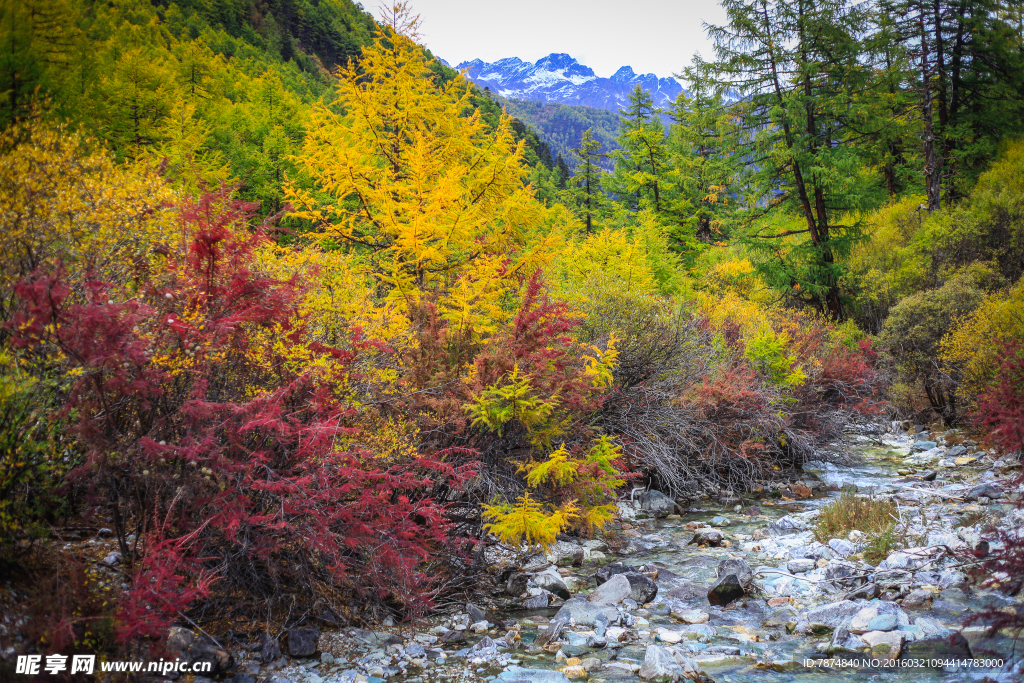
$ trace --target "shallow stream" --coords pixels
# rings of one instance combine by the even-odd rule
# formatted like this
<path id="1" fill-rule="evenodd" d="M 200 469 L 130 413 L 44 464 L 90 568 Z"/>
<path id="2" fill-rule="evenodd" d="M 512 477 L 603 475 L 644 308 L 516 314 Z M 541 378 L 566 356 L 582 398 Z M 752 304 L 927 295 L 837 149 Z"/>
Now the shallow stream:
<path id="1" fill-rule="evenodd" d="M 870 655 L 835 655 L 848 666 L 818 667 L 808 662 L 829 657 L 819 650 L 819 643 L 830 641 L 828 635 L 810 636 L 791 631 L 773 617 L 779 607 L 769 607 L 763 598 L 779 595 L 769 590 L 761 599 L 746 600 L 746 606 L 734 609 L 710 606 L 706 598 L 686 586 L 708 587 L 715 581 L 718 562 L 729 557 L 745 559 L 752 568 L 771 567 L 786 572 L 786 554 L 768 552 L 759 546 L 735 541 L 727 548 L 688 546 L 695 533 L 686 525 L 720 516 L 728 517 L 727 538 L 740 534 L 750 536 L 773 520 L 788 515 L 798 518 L 830 502 L 839 493 L 821 490 L 810 498 L 788 502 L 745 501 L 740 508 L 756 505 L 763 514 L 755 517 L 709 504 L 699 509 L 693 508 L 676 518 L 636 521 L 634 544 L 640 550 L 620 560 L 634 566 L 653 565 L 658 568 L 658 594 L 651 609 L 636 609 L 633 629 L 641 639 L 618 649 L 563 646 L 564 655 L 642 664 L 647 645 L 657 642 L 649 635 L 661 627 L 678 631 L 682 625 L 670 612 L 681 606 L 708 612 L 715 636 L 681 642 L 695 662 L 717 683 L 815 681 L 831 680 L 900 682 L 913 681 L 1012 680 L 1002 667 L 966 666 L 930 667 L 905 654 L 900 661 L 879 659 L 876 666 L 862 664 Z M 813 464 L 804 468 L 827 484 L 856 485 L 858 492 L 899 498 L 904 490 L 922 486 L 920 482 L 904 478 L 897 470 L 907 471 L 910 439 L 889 435 L 883 439 L 852 436 L 848 444 L 854 465 Z M 935 618 L 951 629 L 958 629 L 969 612 L 982 609 L 993 596 L 959 589 L 939 592 L 931 607 L 911 612 L 912 617 L 924 616 Z M 945 505 L 928 496 L 923 505 L 901 504 L 900 515 L 921 515 L 954 531 L 961 520 L 956 503 Z M 826 599 L 814 594 L 812 583 L 799 579 L 788 584 L 791 607 L 798 612 L 812 605 L 841 599 L 841 595 Z M 968 466 L 940 470 L 938 483 L 959 491 L 961 481 L 973 482 L 985 466 L 980 460 L 975 468 Z M 558 610 L 512 611 L 505 617 L 520 620 L 524 642 L 532 642 L 545 624 L 533 625 L 527 617 L 536 616 L 543 623 Z M 546 653 L 514 655 L 523 668 L 558 669 L 566 663 Z M 638 680 L 635 672 L 603 667 L 588 674 L 590 682 Z M 1005 638 L 977 643 L 974 658 L 997 657 L 1009 649 Z M 572 575 L 584 580 L 596 567 L 571 568 Z M 769 573 L 760 573 L 758 583 L 775 578 Z M 988 506 L 989 512 L 998 513 L 1005 506 L 995 505 Z M 995 655 L 984 653 L 986 646 L 997 651 Z"/>

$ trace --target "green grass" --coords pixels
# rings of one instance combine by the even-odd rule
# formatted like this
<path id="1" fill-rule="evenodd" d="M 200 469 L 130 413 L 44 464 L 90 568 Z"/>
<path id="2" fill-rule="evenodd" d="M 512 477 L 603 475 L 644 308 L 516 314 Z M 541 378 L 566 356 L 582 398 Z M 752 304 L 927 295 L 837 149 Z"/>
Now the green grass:
<path id="1" fill-rule="evenodd" d="M 878 553 L 884 547 L 894 546 L 896 540 L 894 531 L 897 511 L 897 505 L 891 500 L 857 496 L 853 491 L 842 491 L 840 497 L 823 509 L 814 529 L 814 536 L 819 542 L 826 543 L 833 538 L 844 538 L 853 530 L 859 530 L 869 536 L 869 544 L 878 544 Z"/>
<path id="2" fill-rule="evenodd" d="M 864 559 L 870 564 L 874 565 L 883 560 L 892 552 L 898 549 L 904 545 L 897 536 L 895 524 L 892 524 L 882 532 L 867 533 L 867 542 L 865 550 L 863 552 Z"/>

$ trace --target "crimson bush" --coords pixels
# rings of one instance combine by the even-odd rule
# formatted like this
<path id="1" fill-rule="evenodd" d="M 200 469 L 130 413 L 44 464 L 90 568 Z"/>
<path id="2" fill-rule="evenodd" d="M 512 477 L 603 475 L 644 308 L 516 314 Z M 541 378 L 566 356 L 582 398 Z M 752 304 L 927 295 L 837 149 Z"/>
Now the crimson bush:
<path id="1" fill-rule="evenodd" d="M 111 516 L 131 585 L 121 602 L 119 635 L 123 641 L 160 637 L 171 621 L 188 610 L 214 618 L 232 614 L 226 604 L 262 621 L 284 619 L 288 610 L 357 618 L 366 612 L 421 613 L 430 603 L 431 589 L 441 577 L 424 572 L 424 561 L 451 543 L 443 508 L 429 495 L 436 486 L 458 487 L 472 470 L 444 462 L 444 453 L 387 459 L 359 444 L 366 404 L 350 387 L 372 392 L 374 368 L 391 350 L 353 330 L 344 348 L 324 346 L 311 339 L 298 308 L 303 289 L 296 281 L 279 281 L 250 271 L 251 253 L 266 237 L 246 230 L 252 207 L 234 203 L 221 192 L 182 208 L 182 247 L 169 247 L 161 265 L 135 293 L 98 282 L 70 283 L 61 271 L 35 274 L 18 287 L 21 308 L 10 324 L 11 345 L 57 365 L 74 380 L 64 403 L 85 462 L 69 478 L 89 494 L 93 513 Z"/>

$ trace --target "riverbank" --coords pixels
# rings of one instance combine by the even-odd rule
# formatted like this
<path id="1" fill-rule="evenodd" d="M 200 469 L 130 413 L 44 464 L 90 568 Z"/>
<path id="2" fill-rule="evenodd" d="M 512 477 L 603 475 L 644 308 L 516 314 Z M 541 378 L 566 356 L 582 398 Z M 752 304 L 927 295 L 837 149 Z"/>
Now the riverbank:
<path id="1" fill-rule="evenodd" d="M 594 681 L 646 680 L 791 681 L 823 674 L 883 681 L 1020 680 L 1024 667 L 1005 633 L 987 639 L 981 627 L 963 628 L 966 617 L 985 608 L 1022 609 L 1021 600 L 972 586 L 962 551 L 984 544 L 997 551 L 992 525 L 1022 525 L 1005 481 L 1020 465 L 949 433 L 905 432 L 901 424 L 890 428 L 862 427 L 835 446 L 852 464 L 807 463 L 801 480 L 778 484 L 759 501 L 695 502 L 681 509 L 666 497 L 650 494 L 620 503 L 620 518 L 600 540 L 557 543 L 548 554 L 512 564 L 510 555 L 493 548 L 491 570 L 506 590 L 488 605 L 424 624 L 369 631 L 346 629 L 330 632 L 304 631 L 319 641 L 308 657 L 288 656 L 295 630 L 269 649 L 235 650 L 234 683 L 340 683 L 347 681 L 399 680 L 414 683 L 437 680 L 558 681 L 584 677 Z M 822 507 L 853 486 L 859 494 L 890 498 L 898 504 L 900 547 L 874 566 L 864 560 L 864 534 L 856 532 L 823 543 L 815 540 L 812 529 Z"/>

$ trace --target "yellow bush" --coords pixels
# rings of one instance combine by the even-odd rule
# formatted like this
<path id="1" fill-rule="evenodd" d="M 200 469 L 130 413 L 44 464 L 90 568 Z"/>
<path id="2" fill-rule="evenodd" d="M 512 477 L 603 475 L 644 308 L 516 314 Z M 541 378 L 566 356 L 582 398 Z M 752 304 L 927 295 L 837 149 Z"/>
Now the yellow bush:
<path id="1" fill-rule="evenodd" d="M 13 284 L 39 267 L 62 265 L 72 276 L 89 270 L 99 279 L 129 286 L 148 267 L 154 245 L 172 242 L 179 234 L 177 212 L 167 207 L 176 199 L 175 190 L 156 174 L 139 165 L 117 164 L 109 153 L 84 134 L 64 126 L 53 126 L 35 116 L 0 133 L 0 260 L 0 291 L 6 300 Z"/>
<path id="2" fill-rule="evenodd" d="M 597 291 L 610 290 L 630 292 L 640 294 L 653 294 L 658 290 L 654 273 L 647 261 L 645 247 L 640 241 L 633 238 L 626 229 L 606 228 L 597 232 L 571 240 L 561 252 L 552 265 L 551 282 L 555 295 L 559 298 L 579 307 Z"/>
<path id="3" fill-rule="evenodd" d="M 314 182 L 315 191 L 287 183 L 284 193 L 296 208 L 293 215 L 314 224 L 313 236 L 325 250 L 350 250 L 372 275 L 374 296 L 410 315 L 426 297 L 435 302 L 441 315 L 465 336 L 484 336 L 502 321 L 503 302 L 515 296 L 519 283 L 550 259 L 568 211 L 551 211 L 538 201 L 527 182 L 523 143 L 515 140 L 510 116 L 504 115 L 492 131 L 472 104 L 471 84 L 461 77 L 437 86 L 425 51 L 413 41 L 417 22 L 404 6 L 396 8 L 393 25 L 383 27 L 371 45 L 364 47 L 360 61 L 338 70 L 335 105 L 318 104 L 312 112 L 302 151 L 295 160 L 300 170 Z"/>
<path id="4" fill-rule="evenodd" d="M 517 545 L 524 542 L 530 548 L 538 546 L 546 548 L 555 542 L 557 535 L 563 531 L 578 511 L 571 502 L 562 507 L 549 512 L 527 492 L 517 500 L 515 505 L 499 503 L 484 506 L 483 518 L 491 521 L 484 525 L 487 530 L 499 538 L 502 542 Z"/>
<path id="5" fill-rule="evenodd" d="M 769 308 L 756 302 L 750 301 L 733 292 L 728 292 L 720 296 L 703 292 L 697 295 L 698 310 L 708 318 L 713 328 L 720 330 L 727 325 L 735 325 L 739 327 L 741 337 L 745 340 L 754 339 L 773 330 L 771 313 Z"/>
<path id="6" fill-rule="evenodd" d="M 756 274 L 754 266 L 748 258 L 733 258 L 716 264 L 701 275 L 701 283 L 705 288 L 722 294 L 731 293 L 745 300 L 766 304 L 773 295 Z"/>
<path id="7" fill-rule="evenodd" d="M 614 492 L 626 482 L 613 463 L 622 455 L 619 448 L 609 437 L 603 436 L 595 440 L 585 455 L 581 457 L 570 453 L 563 444 L 551 452 L 545 460 L 523 464 L 518 471 L 526 473 L 527 492 L 517 500 L 516 504 L 496 503 L 485 507 L 484 519 L 492 520 L 485 527 L 506 543 L 548 546 L 566 528 L 573 527 L 590 534 L 602 528 L 613 518 L 615 510 Z M 544 491 L 547 498 L 561 504 L 545 506 L 530 496 L 534 493 Z"/>
<path id="8" fill-rule="evenodd" d="M 949 371 L 955 371 L 961 376 L 960 397 L 972 402 L 994 381 L 1004 353 L 1002 344 L 1013 339 L 1024 339 L 1024 278 L 1007 291 L 998 292 L 988 295 L 972 313 L 955 322 L 953 328 L 941 339 L 939 358 Z"/>

